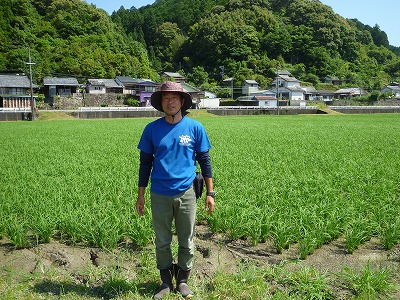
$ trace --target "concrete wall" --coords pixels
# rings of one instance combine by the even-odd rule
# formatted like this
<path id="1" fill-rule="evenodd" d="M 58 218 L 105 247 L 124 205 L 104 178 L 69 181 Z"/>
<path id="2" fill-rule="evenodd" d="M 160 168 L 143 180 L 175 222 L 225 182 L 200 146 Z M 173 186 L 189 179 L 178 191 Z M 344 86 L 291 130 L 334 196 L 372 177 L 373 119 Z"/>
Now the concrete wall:
<path id="1" fill-rule="evenodd" d="M 163 113 L 155 110 L 137 111 L 120 111 L 112 110 L 108 111 L 104 110 L 94 111 L 81 111 L 77 110 L 75 111 L 67 111 L 67 114 L 80 119 L 90 119 L 113 118 L 128 118 L 151 117 L 160 117 L 165 115 Z"/>
<path id="2" fill-rule="evenodd" d="M 338 112 L 346 114 L 362 114 L 381 113 L 400 113 L 400 106 L 330 106 L 331 109 Z"/>
<path id="3" fill-rule="evenodd" d="M 7 112 L 1 111 L 0 114 L 0 121 L 16 121 L 27 120 L 31 120 L 31 112 Z"/>
<path id="4" fill-rule="evenodd" d="M 278 114 L 278 110 L 275 108 L 251 108 L 247 109 L 237 108 L 232 109 L 228 108 L 229 109 L 207 109 L 208 112 L 213 114 L 222 116 L 237 115 L 274 115 Z M 317 114 L 319 110 L 316 108 L 307 108 L 309 109 L 301 108 L 282 108 L 282 106 L 279 110 L 279 115 L 285 115 L 308 114 Z"/>

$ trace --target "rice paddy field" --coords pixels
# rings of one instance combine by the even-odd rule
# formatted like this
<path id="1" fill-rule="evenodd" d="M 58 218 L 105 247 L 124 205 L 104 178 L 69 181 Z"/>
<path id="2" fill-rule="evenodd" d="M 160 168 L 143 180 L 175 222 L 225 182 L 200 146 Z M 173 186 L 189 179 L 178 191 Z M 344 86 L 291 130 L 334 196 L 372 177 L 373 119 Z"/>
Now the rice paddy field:
<path id="1" fill-rule="evenodd" d="M 254 245 L 272 240 L 276 252 L 280 253 L 294 244 L 298 245 L 298 257 L 303 260 L 323 245 L 342 237 L 345 241 L 346 251 L 350 254 L 373 237 L 386 249 L 391 249 L 400 242 L 400 114 L 263 116 L 218 117 L 206 114 L 191 114 L 206 127 L 213 147 L 210 152 L 213 166 L 214 186 L 217 193 L 215 214 L 208 216 L 199 200 L 198 219 L 207 224 L 213 232 L 223 233 L 233 239 L 251 241 Z M 153 241 L 149 200 L 146 204 L 147 213 L 141 218 L 137 216 L 135 208 L 139 155 L 136 147 L 143 129 L 152 118 L 134 119 L 74 120 L 44 120 L 32 122 L 0 122 L 0 239 L 7 239 L 16 248 L 23 248 L 56 240 L 67 244 L 81 244 L 113 250 L 123 242 L 145 247 Z"/>

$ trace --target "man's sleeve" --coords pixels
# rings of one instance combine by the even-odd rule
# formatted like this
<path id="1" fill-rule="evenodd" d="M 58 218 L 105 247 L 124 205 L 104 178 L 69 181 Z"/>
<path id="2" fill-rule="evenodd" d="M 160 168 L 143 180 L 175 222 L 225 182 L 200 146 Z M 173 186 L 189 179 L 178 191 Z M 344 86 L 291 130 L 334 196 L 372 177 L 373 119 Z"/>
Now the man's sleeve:
<path id="1" fill-rule="evenodd" d="M 139 175 L 138 186 L 141 187 L 147 187 L 149 181 L 150 175 L 152 168 L 154 159 L 153 154 L 145 153 L 147 152 L 140 151 L 140 158 Z"/>

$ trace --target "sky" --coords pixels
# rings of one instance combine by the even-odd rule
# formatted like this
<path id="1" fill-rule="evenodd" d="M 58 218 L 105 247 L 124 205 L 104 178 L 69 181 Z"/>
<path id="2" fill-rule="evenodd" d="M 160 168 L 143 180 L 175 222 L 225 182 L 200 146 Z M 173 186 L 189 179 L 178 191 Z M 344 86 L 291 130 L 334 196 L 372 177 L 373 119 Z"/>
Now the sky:
<path id="1" fill-rule="evenodd" d="M 390 45 L 400 47 L 400 26 L 398 23 L 398 14 L 400 6 L 400 0 L 319 0 L 324 4 L 330 6 L 334 12 L 342 16 L 342 17 L 351 19 L 355 18 L 364 24 L 373 27 L 378 24 L 381 30 L 387 34 Z M 136 9 L 149 4 L 153 4 L 156 0 L 85 0 L 86 2 L 95 4 L 97 8 L 102 8 L 110 14 L 118 9 L 123 5 L 125 9 L 130 9 L 133 5 Z"/>

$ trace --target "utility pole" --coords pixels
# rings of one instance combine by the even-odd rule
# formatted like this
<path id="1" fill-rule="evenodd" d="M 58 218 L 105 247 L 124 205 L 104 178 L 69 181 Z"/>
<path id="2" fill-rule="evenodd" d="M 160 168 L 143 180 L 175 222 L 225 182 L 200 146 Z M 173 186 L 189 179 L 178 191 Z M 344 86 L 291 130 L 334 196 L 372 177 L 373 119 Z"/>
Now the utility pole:
<path id="1" fill-rule="evenodd" d="M 223 81 L 224 73 L 224 65 L 220 66 L 219 67 L 221 71 L 220 72 L 221 77 L 221 81 Z"/>
<path id="2" fill-rule="evenodd" d="M 28 58 L 29 62 L 25 64 L 27 64 L 29 65 L 30 81 L 30 93 L 31 111 L 31 119 L 32 121 L 36 119 L 36 104 L 35 100 L 33 96 L 33 92 L 32 73 L 32 65 L 36 64 L 31 62 L 30 47 L 28 47 Z"/>
<path id="3" fill-rule="evenodd" d="M 234 79 L 232 76 L 231 83 L 231 97 L 233 101 L 233 89 L 234 91 L 233 87 L 233 83 Z"/>
<path id="4" fill-rule="evenodd" d="M 277 98 L 277 115 L 279 115 L 279 75 L 278 68 L 277 66 L 276 73 L 276 82 Z"/>

